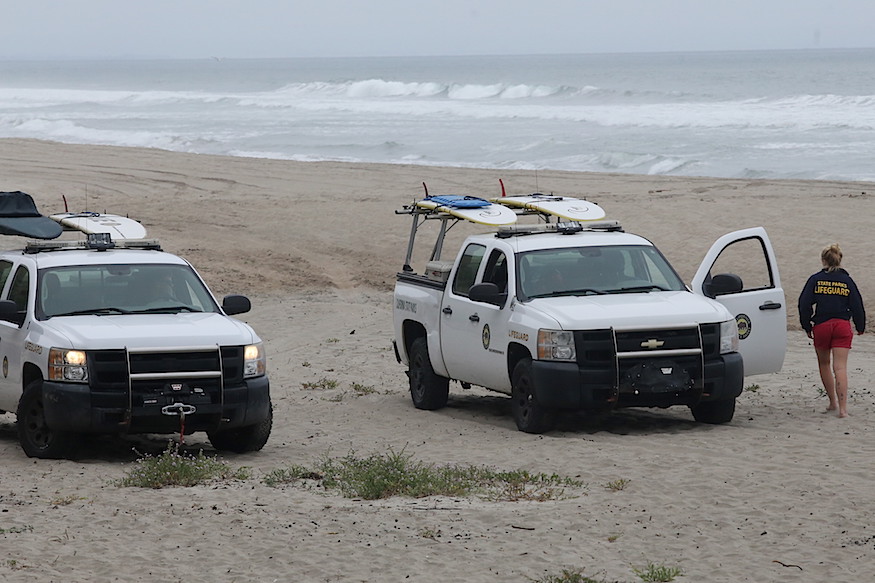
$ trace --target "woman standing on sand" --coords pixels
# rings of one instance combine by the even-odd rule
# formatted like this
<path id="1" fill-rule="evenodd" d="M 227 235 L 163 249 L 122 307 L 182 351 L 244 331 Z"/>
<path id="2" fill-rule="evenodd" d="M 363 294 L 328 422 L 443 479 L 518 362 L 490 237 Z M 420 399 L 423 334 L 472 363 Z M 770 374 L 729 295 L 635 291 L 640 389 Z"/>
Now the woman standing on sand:
<path id="1" fill-rule="evenodd" d="M 865 313 L 861 295 L 853 279 L 841 266 L 842 254 L 838 244 L 832 244 L 821 251 L 822 270 L 810 276 L 803 289 L 798 302 L 800 321 L 809 338 L 813 338 L 821 379 L 829 399 L 828 412 L 837 410 L 840 418 L 847 417 L 847 397 L 848 393 L 847 362 L 853 336 L 850 323 L 852 317 L 858 335 L 863 334 L 865 329 Z"/>

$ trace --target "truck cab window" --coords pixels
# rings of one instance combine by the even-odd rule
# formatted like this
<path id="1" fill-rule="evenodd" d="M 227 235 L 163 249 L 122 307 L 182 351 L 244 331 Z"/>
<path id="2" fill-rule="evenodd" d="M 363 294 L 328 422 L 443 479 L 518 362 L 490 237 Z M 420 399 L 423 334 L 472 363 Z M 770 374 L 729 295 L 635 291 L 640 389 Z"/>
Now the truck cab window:
<path id="1" fill-rule="evenodd" d="M 465 250 L 459 260 L 458 268 L 455 275 L 453 282 L 452 290 L 455 294 L 467 297 L 469 288 L 475 283 L 477 273 L 485 253 L 485 246 L 471 243 Z"/>
<path id="2" fill-rule="evenodd" d="M 29 273 L 26 267 L 21 266 L 15 273 L 9 292 L 8 298 L 16 303 L 19 312 L 24 312 L 27 308 L 29 284 Z"/>
<path id="3" fill-rule="evenodd" d="M 507 292 L 508 274 L 507 260 L 505 254 L 498 250 L 493 250 L 486 265 L 483 282 L 496 284 L 501 294 Z"/>
<path id="4" fill-rule="evenodd" d="M 13 265 L 10 261 L 0 261 L 0 292 L 3 289 L 10 273 Z"/>
<path id="5" fill-rule="evenodd" d="M 775 285 L 771 267 L 768 262 L 768 258 L 762 240 L 757 238 L 746 238 L 738 241 L 726 247 L 720 254 L 711 269 L 711 274 L 722 273 L 731 273 L 739 276 L 743 283 L 743 291 L 748 291 L 764 289 L 773 289 Z"/>

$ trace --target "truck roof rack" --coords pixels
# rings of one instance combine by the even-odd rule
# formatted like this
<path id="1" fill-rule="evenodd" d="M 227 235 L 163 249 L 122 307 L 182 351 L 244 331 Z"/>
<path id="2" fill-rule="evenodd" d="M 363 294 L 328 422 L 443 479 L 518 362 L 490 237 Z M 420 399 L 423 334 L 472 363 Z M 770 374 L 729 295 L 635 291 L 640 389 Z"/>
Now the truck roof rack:
<path id="1" fill-rule="evenodd" d="M 28 254 L 66 250 L 88 250 L 103 251 L 114 248 L 150 250 L 162 250 L 159 242 L 155 239 L 129 239 L 114 241 L 106 233 L 98 233 L 96 237 L 92 233 L 84 240 L 75 240 L 59 241 L 55 240 L 39 241 L 27 241 L 24 252 Z"/>
<path id="2" fill-rule="evenodd" d="M 585 232 L 623 232 L 624 230 L 619 221 L 613 220 L 587 223 L 579 222 L 565 222 L 530 225 L 512 225 L 501 227 L 496 231 L 496 237 L 501 238 L 547 233 L 570 234 Z"/>

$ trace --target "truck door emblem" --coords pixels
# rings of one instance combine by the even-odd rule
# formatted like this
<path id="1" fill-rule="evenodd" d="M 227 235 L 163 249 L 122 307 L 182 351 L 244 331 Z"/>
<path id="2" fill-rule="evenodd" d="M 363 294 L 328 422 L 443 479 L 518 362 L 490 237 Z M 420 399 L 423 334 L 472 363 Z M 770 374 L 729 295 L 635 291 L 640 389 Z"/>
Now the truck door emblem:
<path id="1" fill-rule="evenodd" d="M 640 343 L 640 347 L 650 349 L 655 349 L 663 346 L 665 342 L 654 338 L 648 340 Z"/>
<path id="2" fill-rule="evenodd" d="M 751 320 L 749 316 L 743 313 L 736 315 L 736 319 L 738 331 L 738 336 L 740 340 L 747 338 L 751 332 L 752 324 Z"/>
<path id="3" fill-rule="evenodd" d="M 490 329 L 488 324 L 485 324 L 482 331 L 482 342 L 484 349 L 488 350 L 490 343 L 491 338 L 491 334 Z"/>
<path id="4" fill-rule="evenodd" d="M 3 362 L 2 365 L 2 371 L 5 379 L 8 375 L 9 366 L 8 361 L 8 357 L 4 356 Z"/>

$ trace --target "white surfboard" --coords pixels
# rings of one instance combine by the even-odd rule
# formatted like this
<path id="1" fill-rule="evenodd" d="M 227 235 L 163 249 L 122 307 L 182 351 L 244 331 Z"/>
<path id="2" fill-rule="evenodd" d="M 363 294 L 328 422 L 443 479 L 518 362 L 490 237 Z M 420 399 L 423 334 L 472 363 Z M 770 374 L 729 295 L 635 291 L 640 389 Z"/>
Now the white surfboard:
<path id="1" fill-rule="evenodd" d="M 146 230 L 141 223 L 133 219 L 116 215 L 84 211 L 77 213 L 60 213 L 49 217 L 63 226 L 65 230 L 76 230 L 87 234 L 96 233 L 109 233 L 114 240 L 129 239 L 143 239 L 146 235 Z"/>
<path id="2" fill-rule="evenodd" d="M 491 203 L 482 199 L 473 199 L 482 201 L 486 204 L 467 208 L 454 206 L 450 200 L 456 196 L 445 196 L 443 197 L 433 197 L 420 200 L 415 203 L 417 207 L 438 212 L 443 212 L 455 217 L 488 226 L 503 226 L 515 223 L 517 219 L 516 213 L 507 206 Z M 473 197 L 460 197 L 471 200 Z"/>
<path id="3" fill-rule="evenodd" d="M 547 214 L 569 221 L 591 221 L 603 219 L 606 215 L 605 211 L 596 204 L 582 199 L 537 193 L 529 195 L 497 197 L 490 200 L 494 203 L 498 203 L 509 207 Z"/>

